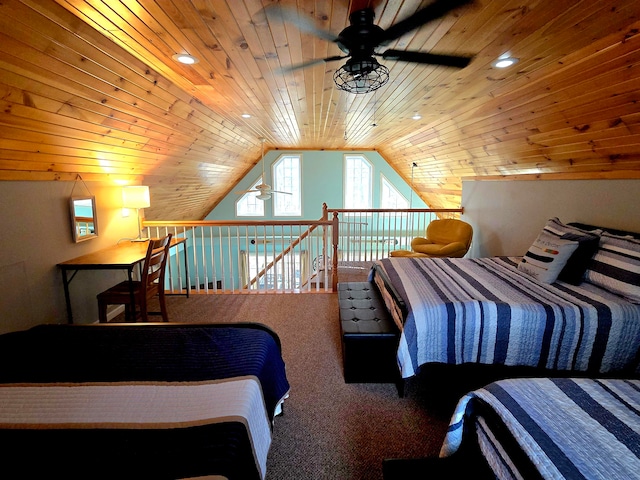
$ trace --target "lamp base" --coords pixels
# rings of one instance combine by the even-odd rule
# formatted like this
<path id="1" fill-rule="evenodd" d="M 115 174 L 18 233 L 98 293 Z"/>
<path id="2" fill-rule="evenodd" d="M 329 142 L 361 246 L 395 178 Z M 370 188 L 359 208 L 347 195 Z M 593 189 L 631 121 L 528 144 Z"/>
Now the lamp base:
<path id="1" fill-rule="evenodd" d="M 149 238 L 136 238 L 131 240 L 133 242 L 145 242 L 149 241 Z"/>

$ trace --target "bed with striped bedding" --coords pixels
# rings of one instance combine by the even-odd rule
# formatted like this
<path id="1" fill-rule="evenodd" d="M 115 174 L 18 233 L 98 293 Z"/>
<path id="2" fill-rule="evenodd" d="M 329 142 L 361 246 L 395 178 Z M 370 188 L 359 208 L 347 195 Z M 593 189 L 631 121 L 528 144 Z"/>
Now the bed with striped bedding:
<path id="1" fill-rule="evenodd" d="M 559 281 L 553 284 L 542 283 L 518 270 L 519 257 L 508 257 L 445 259 L 393 257 L 379 260 L 374 265 L 369 278 L 376 283 L 401 332 L 401 336 L 397 358 L 403 379 L 415 375 L 422 364 L 433 363 L 459 364 L 472 363 L 535 367 L 550 370 L 585 372 L 593 376 L 600 374 L 614 374 L 634 377 L 640 374 L 640 305 L 587 282 L 575 285 Z"/>
<path id="2" fill-rule="evenodd" d="M 461 399 L 452 417 L 449 429 L 440 453 L 441 457 L 455 456 L 463 444 L 477 446 L 498 479 L 524 478 L 611 479 L 640 479 L 640 380 L 565 378 L 561 379 L 539 378 L 501 380 L 469 393 Z"/>

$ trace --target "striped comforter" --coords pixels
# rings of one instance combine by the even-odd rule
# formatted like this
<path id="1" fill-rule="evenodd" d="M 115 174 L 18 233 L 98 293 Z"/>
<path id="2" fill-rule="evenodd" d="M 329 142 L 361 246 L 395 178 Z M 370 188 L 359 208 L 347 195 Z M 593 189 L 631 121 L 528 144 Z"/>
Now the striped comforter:
<path id="1" fill-rule="evenodd" d="M 539 478 L 640 479 L 640 380 L 555 379 L 554 378 L 502 380 L 470 393 L 461 399 L 452 418 L 440 455 L 446 457 L 456 452 L 461 444 L 463 432 L 470 433 L 475 425 L 477 439 L 481 451 L 498 478 Z M 464 434 L 465 443 L 473 438 Z"/>
<path id="2" fill-rule="evenodd" d="M 618 372 L 633 377 L 640 373 L 640 306 L 588 283 L 576 286 L 561 282 L 550 285 L 541 283 L 517 270 L 519 257 L 499 257 L 472 259 L 405 258 L 385 258 L 376 262 L 370 277 L 379 287 L 391 312 L 405 311 L 403 318 L 393 315 L 402 330 L 398 354 L 399 367 L 404 378 L 415 375 L 421 365 L 432 362 L 453 364 L 474 363 L 528 366 L 556 370 L 588 372 L 593 375 Z"/>

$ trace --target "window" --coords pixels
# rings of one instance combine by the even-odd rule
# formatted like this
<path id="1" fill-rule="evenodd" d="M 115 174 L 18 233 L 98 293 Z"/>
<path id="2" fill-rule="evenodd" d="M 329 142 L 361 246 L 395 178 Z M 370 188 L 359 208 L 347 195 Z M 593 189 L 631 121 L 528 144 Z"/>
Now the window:
<path id="1" fill-rule="evenodd" d="M 264 216 L 264 201 L 257 199 L 258 192 L 248 192 L 241 196 L 236 202 L 236 216 Z M 262 184 L 262 177 L 259 177 L 248 190 L 255 190 L 257 185 Z"/>
<path id="2" fill-rule="evenodd" d="M 391 209 L 405 209 L 409 208 L 409 202 L 391 183 L 384 175 L 381 175 L 381 189 L 380 208 Z"/>
<path id="3" fill-rule="evenodd" d="M 344 208 L 351 209 L 368 209 L 372 208 L 372 177 L 373 169 L 371 163 L 362 155 L 345 155 L 345 177 L 344 200 Z"/>
<path id="4" fill-rule="evenodd" d="M 301 216 L 301 155 L 282 155 L 274 164 L 272 169 L 273 175 L 273 190 L 277 191 L 290 193 L 291 194 L 277 193 L 273 193 L 273 200 L 274 216 Z"/>

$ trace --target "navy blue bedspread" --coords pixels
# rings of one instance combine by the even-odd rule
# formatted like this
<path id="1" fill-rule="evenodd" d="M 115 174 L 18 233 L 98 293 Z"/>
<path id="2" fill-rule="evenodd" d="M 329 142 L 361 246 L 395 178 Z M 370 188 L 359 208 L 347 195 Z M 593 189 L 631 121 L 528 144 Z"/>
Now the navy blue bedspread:
<path id="1" fill-rule="evenodd" d="M 255 323 L 221 324 L 159 324 L 93 325 L 41 325 L 27 330 L 0 335 L 0 364 L 5 366 L 0 370 L 0 383 L 95 382 L 152 381 L 200 381 L 252 375 L 258 378 L 262 386 L 266 408 L 272 419 L 277 405 L 289 391 L 279 340 L 275 332 L 263 325 Z"/>
<path id="2" fill-rule="evenodd" d="M 272 421 L 276 407 L 289 391 L 279 339 L 268 327 L 255 323 L 230 324 L 134 324 L 104 325 L 41 325 L 28 330 L 0 335 L 0 383 L 161 382 L 196 382 L 250 376 L 257 378 L 262 388 L 267 414 Z M 0 428 L 0 441 L 4 444 L 3 471 L 20 471 L 23 478 L 47 478 L 55 474 L 70 479 L 137 479 L 141 478 L 168 479 L 217 475 L 233 480 L 263 479 L 247 426 L 242 419 L 229 418 L 222 422 L 173 428 L 85 428 L 21 429 L 11 425 Z"/>

